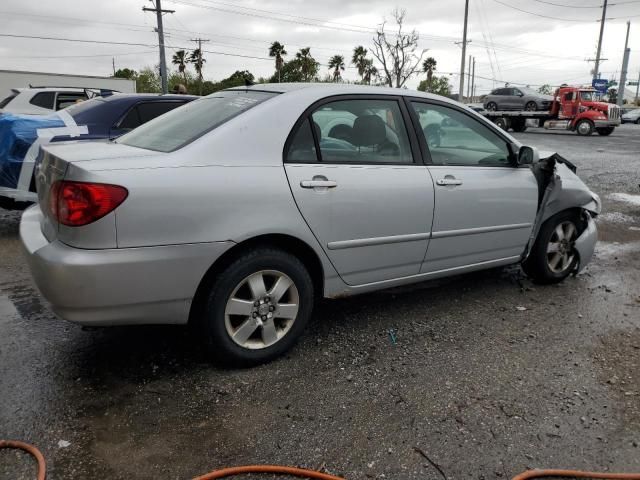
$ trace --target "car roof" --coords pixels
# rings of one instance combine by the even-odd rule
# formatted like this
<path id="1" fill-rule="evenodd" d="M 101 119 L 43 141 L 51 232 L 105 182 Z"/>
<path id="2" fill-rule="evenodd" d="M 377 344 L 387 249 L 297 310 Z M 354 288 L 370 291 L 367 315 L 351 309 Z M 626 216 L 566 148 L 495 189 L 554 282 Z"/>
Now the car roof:
<path id="1" fill-rule="evenodd" d="M 50 92 L 48 91 L 55 92 L 84 92 L 85 90 L 84 88 L 68 87 L 23 87 L 19 88 L 12 89 L 15 91 L 22 92 L 32 92 L 36 93 L 41 92 Z"/>
<path id="2" fill-rule="evenodd" d="M 442 101 L 459 105 L 457 101 L 442 96 L 423 92 L 411 89 L 406 89 L 377 86 L 334 83 L 304 83 L 273 83 L 231 88 L 226 90 L 256 91 L 271 92 L 283 94 L 303 90 L 316 93 L 320 96 L 345 95 L 353 94 L 386 95 L 418 97 Z"/>

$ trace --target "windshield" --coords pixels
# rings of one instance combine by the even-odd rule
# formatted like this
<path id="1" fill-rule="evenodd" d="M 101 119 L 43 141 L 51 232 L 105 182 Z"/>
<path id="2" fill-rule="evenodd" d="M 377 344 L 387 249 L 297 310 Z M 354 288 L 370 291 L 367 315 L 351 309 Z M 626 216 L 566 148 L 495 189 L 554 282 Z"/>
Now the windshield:
<path id="1" fill-rule="evenodd" d="M 588 91 L 580 91 L 580 96 L 581 100 L 588 101 L 594 101 L 596 100 L 594 94 L 594 92 Z"/>
<path id="2" fill-rule="evenodd" d="M 119 138 L 117 142 L 127 145 L 162 152 L 170 152 L 181 148 L 234 117 L 278 94 L 258 91 L 227 90 L 218 92 L 188 104 L 159 117 L 139 127 Z"/>

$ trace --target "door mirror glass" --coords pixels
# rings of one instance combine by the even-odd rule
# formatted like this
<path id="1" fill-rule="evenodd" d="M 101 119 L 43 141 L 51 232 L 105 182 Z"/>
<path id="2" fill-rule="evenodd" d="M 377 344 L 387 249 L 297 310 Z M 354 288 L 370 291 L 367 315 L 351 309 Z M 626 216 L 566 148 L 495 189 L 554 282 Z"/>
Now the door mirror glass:
<path id="1" fill-rule="evenodd" d="M 530 165 L 537 162 L 539 159 L 539 154 L 538 150 L 534 147 L 526 146 L 521 146 L 518 152 L 517 161 L 518 165 Z"/>

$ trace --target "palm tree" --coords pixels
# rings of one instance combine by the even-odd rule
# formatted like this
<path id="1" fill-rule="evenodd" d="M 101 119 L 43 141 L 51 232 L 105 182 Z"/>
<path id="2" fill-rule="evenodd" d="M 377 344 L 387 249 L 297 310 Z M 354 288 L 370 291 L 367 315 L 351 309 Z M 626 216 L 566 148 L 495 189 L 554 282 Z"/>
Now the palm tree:
<path id="1" fill-rule="evenodd" d="M 269 57 L 275 57 L 275 67 L 278 74 L 278 82 L 280 82 L 280 72 L 282 68 L 284 63 L 283 56 L 287 55 L 284 45 L 278 42 L 279 41 L 274 41 L 271 45 L 269 49 Z"/>
<path id="2" fill-rule="evenodd" d="M 172 60 L 172 63 L 178 66 L 179 72 L 183 74 L 185 86 L 187 86 L 186 67 L 186 63 L 188 62 L 187 53 L 185 50 L 179 50 L 174 53 Z"/>
<path id="3" fill-rule="evenodd" d="M 422 65 L 423 69 L 423 72 L 427 74 L 427 87 L 430 88 L 432 81 L 433 73 L 436 69 L 436 64 L 437 64 L 436 60 L 432 57 L 427 57 L 424 61 Z"/>
<path id="4" fill-rule="evenodd" d="M 306 47 L 299 50 L 296 54 L 296 59 L 300 61 L 301 67 L 301 71 L 304 81 L 310 81 L 316 74 L 318 65 L 315 59 L 311 56 L 310 51 L 310 47 Z"/>
<path id="5" fill-rule="evenodd" d="M 329 61 L 328 65 L 329 69 L 333 69 L 333 80 L 336 82 L 340 80 L 341 76 L 340 70 L 344 71 L 345 69 L 344 57 L 341 55 L 334 55 Z"/>
<path id="6" fill-rule="evenodd" d="M 373 78 L 377 77 L 378 73 L 377 68 L 373 64 L 373 59 L 365 59 L 365 63 L 363 72 L 362 76 L 364 84 L 365 82 L 368 86 Z"/>
<path id="7" fill-rule="evenodd" d="M 203 64 L 207 61 L 202 57 L 202 53 L 200 49 L 196 49 L 191 52 L 188 61 L 193 64 L 195 69 L 198 74 L 199 80 L 199 94 L 202 95 L 202 85 L 203 77 L 202 73 L 203 69 Z"/>
<path id="8" fill-rule="evenodd" d="M 365 70 L 367 66 L 367 60 L 366 56 L 368 52 L 363 46 L 358 46 L 354 48 L 352 59 L 352 64 L 356 66 L 358 73 L 361 77 L 364 83 L 364 78 Z"/>

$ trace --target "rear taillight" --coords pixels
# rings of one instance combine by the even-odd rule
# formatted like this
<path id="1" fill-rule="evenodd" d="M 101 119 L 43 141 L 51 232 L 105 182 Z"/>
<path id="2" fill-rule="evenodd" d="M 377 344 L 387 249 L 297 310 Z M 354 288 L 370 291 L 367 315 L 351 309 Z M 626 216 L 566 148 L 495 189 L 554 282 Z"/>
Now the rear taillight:
<path id="1" fill-rule="evenodd" d="M 62 224 L 73 227 L 87 225 L 103 217 L 111 212 L 116 208 L 127 198 L 128 192 L 126 188 L 120 186 L 107 184 L 69 181 L 55 181 L 50 190 L 49 206 L 51 214 Z"/>

